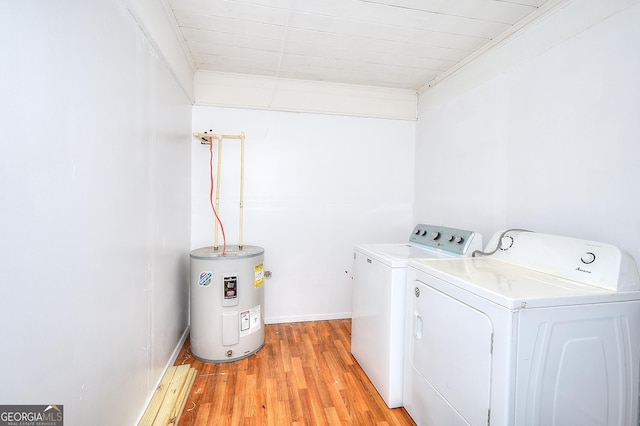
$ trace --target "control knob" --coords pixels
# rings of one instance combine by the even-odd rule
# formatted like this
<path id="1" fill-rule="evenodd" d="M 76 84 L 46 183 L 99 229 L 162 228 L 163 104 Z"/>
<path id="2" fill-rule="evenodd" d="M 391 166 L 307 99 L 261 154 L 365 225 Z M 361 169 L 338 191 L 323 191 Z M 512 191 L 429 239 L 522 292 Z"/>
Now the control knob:
<path id="1" fill-rule="evenodd" d="M 440 236 L 441 235 L 439 231 L 433 231 L 430 235 L 433 240 L 437 240 Z"/>
<path id="2" fill-rule="evenodd" d="M 455 243 L 459 244 L 463 243 L 464 239 L 462 236 L 456 236 L 454 240 L 455 242 Z"/>
<path id="3" fill-rule="evenodd" d="M 595 254 L 591 252 L 585 252 L 581 257 L 581 261 L 585 264 L 590 264 L 594 262 L 596 258 Z"/>
<path id="4" fill-rule="evenodd" d="M 502 250 L 506 250 L 513 246 L 514 241 L 512 236 L 503 236 L 500 241 L 499 244 L 499 248 Z"/>

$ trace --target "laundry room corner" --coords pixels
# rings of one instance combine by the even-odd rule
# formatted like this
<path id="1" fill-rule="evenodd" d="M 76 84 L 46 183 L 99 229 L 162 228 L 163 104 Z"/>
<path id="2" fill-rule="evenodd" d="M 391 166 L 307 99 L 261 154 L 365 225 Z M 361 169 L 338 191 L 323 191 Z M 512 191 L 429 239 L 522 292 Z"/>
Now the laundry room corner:
<path id="1" fill-rule="evenodd" d="M 422 184 L 416 189 L 414 214 L 419 220 L 434 223 L 453 219 L 453 226 L 473 228 L 488 236 L 497 229 L 516 227 L 613 243 L 630 253 L 640 262 L 638 211 L 640 207 L 640 132 L 637 125 L 640 108 L 638 101 L 640 65 L 629 41 L 640 39 L 640 3 L 636 1 L 597 2 L 579 0 L 566 3 L 547 17 L 420 94 L 416 143 L 416 164 L 424 164 L 433 159 L 433 149 L 449 162 L 430 162 L 430 168 L 416 168 L 416 181 Z"/>
<path id="2" fill-rule="evenodd" d="M 272 276 L 265 280 L 265 323 L 272 323 L 351 318 L 352 248 L 356 242 L 390 242 L 405 238 L 406 230 L 412 226 L 413 167 L 412 162 L 415 121 L 338 115 L 199 106 L 195 105 L 193 113 L 193 132 L 211 131 L 231 134 L 245 132 L 244 238 L 247 244 L 257 244 L 265 248 L 265 268 Z M 209 203 L 210 171 L 208 147 L 194 140 L 192 150 L 192 248 L 211 245 L 214 233 L 213 214 Z M 238 178 L 237 147 L 232 141 L 224 144 L 224 162 L 221 176 L 220 215 L 232 243 L 237 234 Z"/>

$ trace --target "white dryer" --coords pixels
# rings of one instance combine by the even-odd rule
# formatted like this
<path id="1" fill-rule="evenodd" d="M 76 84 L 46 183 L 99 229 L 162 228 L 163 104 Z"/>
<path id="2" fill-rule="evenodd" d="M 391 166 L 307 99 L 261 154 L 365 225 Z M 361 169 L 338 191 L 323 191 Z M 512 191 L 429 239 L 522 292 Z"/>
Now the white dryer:
<path id="1" fill-rule="evenodd" d="M 480 235 L 470 231 L 431 225 L 419 224 L 414 227 L 408 243 L 394 244 L 371 244 L 354 246 L 354 257 L 352 299 L 352 320 L 351 351 L 358 362 L 388 406 L 394 408 L 402 405 L 403 380 L 405 296 L 407 261 L 414 258 L 435 259 L 458 257 L 468 255 L 473 251 L 482 248 L 482 239 Z"/>
<path id="2" fill-rule="evenodd" d="M 635 263 L 629 255 L 611 245 L 565 237 L 520 231 L 509 231 L 495 234 L 487 248 L 496 252 L 475 257 L 428 262 L 409 260 L 407 287 L 407 314 L 404 398 L 404 407 L 419 426 L 490 425 L 534 425 L 547 426 L 581 425 L 638 425 L 640 346 L 640 281 Z"/>

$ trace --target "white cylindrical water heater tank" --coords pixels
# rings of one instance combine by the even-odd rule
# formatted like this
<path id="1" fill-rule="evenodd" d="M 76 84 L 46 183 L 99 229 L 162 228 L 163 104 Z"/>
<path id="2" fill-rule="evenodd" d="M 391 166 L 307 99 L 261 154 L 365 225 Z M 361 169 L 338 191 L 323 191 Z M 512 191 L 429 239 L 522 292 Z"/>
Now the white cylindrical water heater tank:
<path id="1" fill-rule="evenodd" d="M 191 352 L 198 359 L 211 362 L 226 362 L 233 361 L 255 354 L 264 344 L 264 326 L 263 322 L 264 310 L 264 248 L 244 245 L 241 250 L 238 246 L 228 246 L 223 256 L 221 248 L 216 250 L 212 247 L 203 247 L 192 251 L 190 255 L 191 282 L 190 287 L 190 313 L 191 323 L 190 338 Z"/>

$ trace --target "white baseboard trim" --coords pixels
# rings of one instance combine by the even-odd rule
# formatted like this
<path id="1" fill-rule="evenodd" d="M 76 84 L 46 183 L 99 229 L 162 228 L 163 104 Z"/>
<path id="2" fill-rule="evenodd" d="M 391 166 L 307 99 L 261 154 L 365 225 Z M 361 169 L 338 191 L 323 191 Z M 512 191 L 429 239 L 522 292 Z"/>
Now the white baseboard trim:
<path id="1" fill-rule="evenodd" d="M 344 319 L 348 319 L 352 318 L 352 312 L 342 312 L 340 313 L 318 314 L 314 314 L 293 316 L 271 317 L 265 318 L 265 324 L 273 324 L 288 323 L 299 322 L 320 321 L 329 320 Z"/>
<path id="2" fill-rule="evenodd" d="M 163 368 L 163 372 L 157 380 L 157 382 L 153 388 L 152 387 L 152 392 L 148 395 L 143 408 L 138 417 L 138 420 L 136 424 L 138 424 L 142 418 L 156 390 L 163 378 L 169 368 L 173 366 L 178 357 L 185 342 L 189 335 L 190 329 L 190 325 L 187 325 L 172 354 L 168 361 Z"/>
<path id="3" fill-rule="evenodd" d="M 165 367 L 165 372 L 172 366 L 173 366 L 179 355 L 181 350 L 189 335 L 190 331 L 190 325 L 187 325 L 174 351 L 171 356 L 169 361 Z"/>

